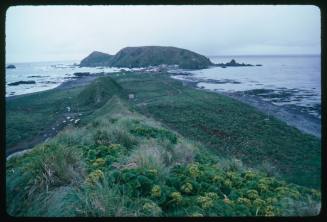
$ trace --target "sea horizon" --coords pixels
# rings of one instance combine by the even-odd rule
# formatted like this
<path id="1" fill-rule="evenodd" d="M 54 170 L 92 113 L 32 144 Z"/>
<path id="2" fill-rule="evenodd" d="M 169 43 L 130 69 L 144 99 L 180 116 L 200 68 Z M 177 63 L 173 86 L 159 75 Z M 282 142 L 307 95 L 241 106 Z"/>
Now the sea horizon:
<path id="1" fill-rule="evenodd" d="M 321 56 L 321 52 L 320 54 L 231 54 L 205 55 L 205 56 L 209 58 L 212 57 L 293 57 L 312 56 L 314 57 Z M 83 58 L 81 59 L 77 59 L 59 60 L 47 60 L 41 61 L 43 60 L 33 61 L 22 61 L 14 62 L 16 61 L 5 62 L 6 65 L 13 64 L 17 64 L 34 63 L 38 63 L 57 62 L 77 62 L 82 60 Z"/>

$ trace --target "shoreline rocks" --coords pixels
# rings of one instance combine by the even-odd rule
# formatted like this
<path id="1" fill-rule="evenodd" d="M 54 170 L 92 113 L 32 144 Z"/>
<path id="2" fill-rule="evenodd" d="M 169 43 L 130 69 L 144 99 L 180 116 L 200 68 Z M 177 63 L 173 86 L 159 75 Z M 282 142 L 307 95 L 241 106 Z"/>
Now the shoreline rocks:
<path id="1" fill-rule="evenodd" d="M 73 74 L 74 76 L 78 77 L 89 76 L 90 74 L 90 72 L 77 72 Z"/>
<path id="2" fill-rule="evenodd" d="M 15 86 L 23 84 L 36 84 L 36 82 L 32 80 L 30 81 L 21 81 L 13 82 L 6 85 L 10 86 Z"/>
<path id="3" fill-rule="evenodd" d="M 47 75 L 48 76 L 36 75 L 30 75 L 32 76 L 27 76 L 27 78 L 40 78 L 51 77 Z"/>

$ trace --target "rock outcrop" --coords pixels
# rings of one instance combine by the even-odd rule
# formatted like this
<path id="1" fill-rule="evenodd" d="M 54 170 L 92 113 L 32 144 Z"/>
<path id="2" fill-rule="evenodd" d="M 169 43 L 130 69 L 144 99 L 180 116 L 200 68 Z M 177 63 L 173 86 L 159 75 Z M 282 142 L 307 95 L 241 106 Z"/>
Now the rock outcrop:
<path id="1" fill-rule="evenodd" d="M 223 68 L 230 67 L 245 66 L 253 66 L 252 64 L 238 63 L 233 59 L 229 62 L 225 63 L 221 63 L 215 64 L 215 66 L 219 66 Z"/>
<path id="2" fill-rule="evenodd" d="M 220 66 L 221 68 L 225 68 L 229 66 L 254 66 L 251 64 L 245 64 L 244 62 L 240 63 L 238 63 L 234 60 L 236 59 L 232 59 L 230 62 L 222 63 L 218 63 L 214 65 L 216 66 Z M 262 66 L 261 64 L 257 64 L 256 66 Z"/>
<path id="3" fill-rule="evenodd" d="M 15 86 L 23 84 L 34 84 L 37 82 L 33 81 L 16 81 L 18 82 L 14 82 L 7 84 L 10 86 Z"/>

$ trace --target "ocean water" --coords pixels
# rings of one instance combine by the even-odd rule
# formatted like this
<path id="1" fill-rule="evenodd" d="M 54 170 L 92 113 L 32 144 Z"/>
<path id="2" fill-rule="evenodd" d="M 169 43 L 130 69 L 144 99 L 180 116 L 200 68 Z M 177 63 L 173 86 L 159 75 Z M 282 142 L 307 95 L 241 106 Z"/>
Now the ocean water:
<path id="1" fill-rule="evenodd" d="M 263 66 L 235 67 L 230 67 L 224 68 L 218 67 L 214 67 L 207 69 L 188 71 L 191 75 L 176 75 L 172 78 L 194 81 L 198 81 L 198 87 L 220 92 L 239 92 L 250 95 L 260 97 L 264 100 L 269 101 L 276 105 L 283 106 L 291 106 L 317 117 L 321 119 L 321 60 L 320 56 L 309 55 L 311 56 L 218 56 L 208 57 L 215 63 L 228 62 L 234 58 L 238 63 L 260 64 Z"/>
<path id="2" fill-rule="evenodd" d="M 51 89 L 56 87 L 63 82 L 68 80 L 73 77 L 75 72 L 90 72 L 91 74 L 95 73 L 104 72 L 117 72 L 121 69 L 116 68 L 102 67 L 79 67 L 73 64 L 78 64 L 80 61 L 62 61 L 58 62 L 44 62 L 22 63 L 9 63 L 15 65 L 17 69 L 6 69 L 6 74 L 5 78 L 6 84 L 6 97 L 15 95 L 19 95 L 29 93 Z M 9 86 L 8 84 L 13 82 L 22 81 L 29 81 L 33 80 L 37 83 L 35 84 L 23 84 L 15 86 Z"/>

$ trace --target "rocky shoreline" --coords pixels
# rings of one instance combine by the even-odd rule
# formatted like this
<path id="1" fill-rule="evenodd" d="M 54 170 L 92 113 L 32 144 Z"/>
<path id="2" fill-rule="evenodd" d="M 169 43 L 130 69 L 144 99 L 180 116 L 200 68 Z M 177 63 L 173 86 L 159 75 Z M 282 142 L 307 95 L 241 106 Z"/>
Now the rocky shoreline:
<path id="1" fill-rule="evenodd" d="M 310 134 L 319 138 L 321 138 L 321 120 L 309 114 L 299 111 L 294 108 L 283 106 L 278 106 L 271 103 L 272 102 L 264 101 L 256 96 L 251 96 L 240 93 L 220 93 L 252 106 L 262 112 L 267 114 L 267 121 L 271 115 L 278 119 L 288 124 L 286 125 L 292 126 L 296 128 L 305 133 Z"/>
<path id="2" fill-rule="evenodd" d="M 280 106 L 275 105 L 271 102 L 262 100 L 261 98 L 255 95 L 248 95 L 244 93 L 240 92 L 226 93 L 228 92 L 220 92 L 197 87 L 197 84 L 203 81 L 190 80 L 176 79 L 182 81 L 184 85 L 189 85 L 199 90 L 203 90 L 220 94 L 237 100 L 241 102 L 254 107 L 258 110 L 262 112 L 268 114 L 266 119 L 268 122 L 270 117 L 272 116 L 284 122 L 288 125 L 296 128 L 302 132 L 308 134 L 312 135 L 316 137 L 321 138 L 321 119 L 318 118 L 306 113 L 302 112 L 298 110 L 294 107 Z"/>

